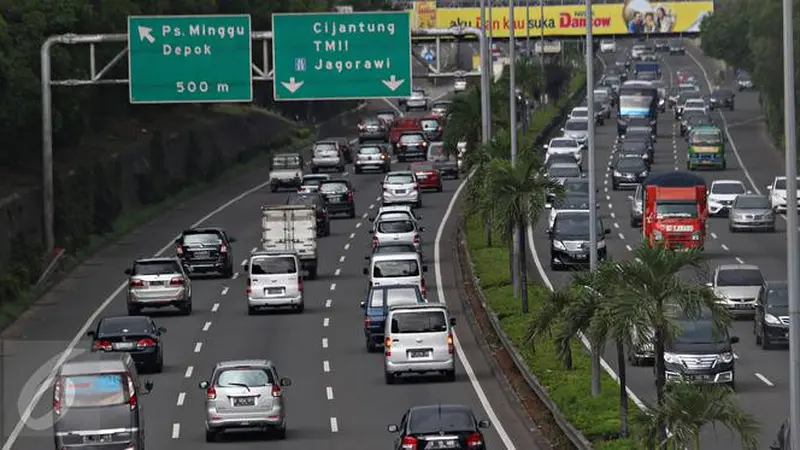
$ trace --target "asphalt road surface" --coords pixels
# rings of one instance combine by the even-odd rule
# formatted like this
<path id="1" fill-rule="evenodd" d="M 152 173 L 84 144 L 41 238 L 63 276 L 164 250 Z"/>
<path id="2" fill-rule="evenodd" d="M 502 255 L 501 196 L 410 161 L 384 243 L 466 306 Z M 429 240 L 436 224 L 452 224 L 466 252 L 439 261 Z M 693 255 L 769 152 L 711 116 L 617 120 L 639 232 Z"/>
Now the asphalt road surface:
<path id="1" fill-rule="evenodd" d="M 732 334 L 741 338 L 741 342 L 735 346 L 737 395 L 745 410 L 754 415 L 761 424 L 761 447 L 766 448 L 771 443 L 780 424 L 788 415 L 789 371 L 788 348 L 765 351 L 755 345 L 752 319 L 735 321 Z M 736 92 L 735 110 L 712 113 L 728 135 L 726 154 L 728 165 L 725 171 L 695 172 L 709 183 L 716 179 L 739 179 L 755 193 L 767 193 L 765 188 L 776 175 L 783 175 L 784 169 L 781 154 L 774 150 L 759 124 L 762 116 L 756 92 Z M 758 265 L 768 280 L 786 280 L 786 221 L 779 217 L 775 233 L 729 233 L 726 218 L 710 218 L 708 224 L 708 234 L 705 249 L 710 270 L 720 264 L 743 263 Z M 597 129 L 596 148 L 596 178 L 599 188 L 598 201 L 601 205 L 602 216 L 611 232 L 607 242 L 609 256 L 616 259 L 631 258 L 631 250 L 641 241 L 641 230 L 630 226 L 630 198 L 634 191 L 612 191 L 608 165 L 610 161 L 612 145 L 616 132 L 614 119 Z M 657 173 L 686 169 L 686 143 L 679 133 L 679 127 L 669 110 L 658 118 L 659 133 L 652 172 Z M 666 78 L 671 84 L 678 69 L 689 68 L 699 76 L 706 94 L 715 70 L 712 60 L 697 49 L 687 45 L 687 56 L 663 56 L 662 68 Z M 569 282 L 569 272 L 550 272 L 549 267 L 549 247 L 545 221 L 541 220 L 528 234 L 534 245 L 534 261 L 539 261 L 539 269 L 547 280 L 557 287 Z M 639 400 L 650 402 L 656 398 L 652 367 L 627 367 L 629 386 Z M 726 429 L 707 430 L 702 435 L 702 449 L 723 450 L 741 447 Z M 616 356 L 611 345 L 603 359 L 616 372 Z M 610 55 L 606 59 L 612 65 L 616 55 Z M 697 283 L 711 280 L 698 278 Z"/>
<path id="2" fill-rule="evenodd" d="M 319 239 L 320 279 L 305 283 L 306 309 L 302 315 L 275 313 L 248 317 L 244 295 L 245 277 L 238 274 L 232 279 L 199 279 L 194 282 L 194 313 L 186 318 L 158 312 L 153 314 L 158 325 L 166 327 L 164 373 L 150 376 L 155 390 L 141 400 L 145 410 L 147 447 L 153 449 L 184 449 L 213 448 L 204 441 L 204 392 L 197 387 L 219 360 L 267 357 L 275 362 L 282 376 L 291 378 L 294 384 L 285 391 L 288 404 L 288 439 L 264 444 L 259 436 L 240 435 L 214 445 L 242 449 L 271 448 L 281 450 L 389 448 L 395 438 L 386 431 L 387 424 L 398 423 L 405 410 L 413 405 L 437 403 L 459 403 L 471 406 L 479 418 L 489 418 L 494 425 L 485 433 L 489 449 L 538 449 L 521 414 L 492 372 L 465 319 L 457 329 L 458 368 L 454 384 L 427 379 L 387 386 L 383 381 L 381 354 L 366 354 L 363 343 L 363 314 L 359 304 L 365 294 L 367 281 L 362 273 L 371 240 L 367 218 L 379 208 L 381 175 L 355 175 L 350 165 L 347 170 L 356 190 L 356 219 L 333 219 L 331 236 Z M 86 350 L 91 345 L 84 332 L 101 317 L 124 314 L 123 271 L 134 258 L 172 253 L 171 244 L 176 234 L 186 227 L 200 225 L 223 227 L 238 240 L 233 249 L 238 264 L 258 247 L 261 233 L 260 206 L 283 203 L 286 193 L 269 193 L 265 171 L 252 171 L 178 206 L 98 253 L 74 271 L 4 333 L 2 343 L 3 449 L 38 450 L 52 447 L 52 430 L 48 425 L 52 392 L 46 380 L 65 349 Z M 461 181 L 445 181 L 443 193 L 424 193 L 422 209 L 425 253 L 430 268 L 427 277 L 432 301 L 447 301 L 455 315 L 462 317 L 451 259 L 456 222 L 451 201 Z M 364 113 L 397 106 L 388 100 L 371 101 Z M 29 421 L 19 424 L 25 408 L 35 404 Z M 430 97 L 448 96 L 445 88 L 431 88 Z M 340 134 L 355 137 L 355 129 L 345 129 Z M 394 170 L 407 166 L 395 163 Z"/>

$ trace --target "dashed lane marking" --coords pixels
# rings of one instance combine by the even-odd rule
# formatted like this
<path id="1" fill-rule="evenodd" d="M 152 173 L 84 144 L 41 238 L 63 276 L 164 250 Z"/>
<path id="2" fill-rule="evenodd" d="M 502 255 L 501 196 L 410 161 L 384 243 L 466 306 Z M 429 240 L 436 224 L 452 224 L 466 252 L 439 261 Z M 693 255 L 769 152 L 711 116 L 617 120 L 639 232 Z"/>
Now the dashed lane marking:
<path id="1" fill-rule="evenodd" d="M 350 246 L 350 243 L 349 242 L 345 244 L 344 249 L 345 250 L 349 250 Z"/>
<path id="2" fill-rule="evenodd" d="M 202 342 L 197 342 L 195 345 L 194 349 L 194 353 L 200 353 L 200 352 L 202 349 Z"/>
<path id="3" fill-rule="evenodd" d="M 339 276 L 341 273 L 341 269 L 339 268 L 337 268 L 334 273 L 334 276 Z"/>
<path id="4" fill-rule="evenodd" d="M 328 348 L 329 343 L 328 338 L 322 338 L 321 343 L 322 341 L 322 347 L 324 348 Z"/>
<path id="5" fill-rule="evenodd" d="M 202 329 L 202 331 L 208 331 L 210 328 L 212 324 L 212 322 L 208 321 L 206 321 Z"/>
<path id="6" fill-rule="evenodd" d="M 173 423 L 172 428 L 172 439 L 179 439 L 180 435 L 180 424 L 178 423 Z"/>
<path id="7" fill-rule="evenodd" d="M 374 204 L 370 204 L 369 207 L 370 211 L 372 208 L 373 210 L 375 206 Z"/>
<path id="8" fill-rule="evenodd" d="M 620 227 L 620 225 L 619 224 L 615 222 L 614 224 L 613 222 L 613 226 L 617 229 L 621 228 Z"/>
<path id="9" fill-rule="evenodd" d="M 221 295 L 227 295 L 227 294 L 229 291 L 229 287 L 224 287 L 221 292 Z"/>
<path id="10" fill-rule="evenodd" d="M 233 280 L 234 278 L 234 280 L 238 278 L 240 274 L 239 272 L 235 272 L 232 277 Z"/>
<path id="11" fill-rule="evenodd" d="M 343 254 L 341 257 L 340 255 L 339 262 L 342 263 L 345 261 L 346 258 Z"/>
<path id="12" fill-rule="evenodd" d="M 330 319 L 326 317 L 326 318 L 323 319 L 323 327 L 329 327 L 330 321 Z"/>
<path id="13" fill-rule="evenodd" d="M 323 363 L 323 372 L 326 373 L 330 373 L 331 369 L 330 368 L 330 364 L 328 360 L 324 360 Z"/>
<path id="14" fill-rule="evenodd" d="M 614 219 L 615 217 L 615 213 L 613 212 L 611 212 L 609 213 L 611 218 Z"/>
<path id="15" fill-rule="evenodd" d="M 713 239 L 718 239 L 718 237 L 716 233 L 712 232 L 710 234 Z"/>
<path id="16" fill-rule="evenodd" d="M 328 308 L 330 308 L 332 304 L 332 300 L 331 299 L 327 299 L 325 303 L 325 307 Z"/>
<path id="17" fill-rule="evenodd" d="M 745 263 L 743 259 L 739 257 L 735 257 L 735 259 L 737 262 L 737 263 L 741 264 L 745 264 Z"/>
<path id="18" fill-rule="evenodd" d="M 193 366 L 188 366 L 185 372 L 184 377 L 185 378 L 191 378 L 191 377 L 193 373 Z"/>
<path id="19" fill-rule="evenodd" d="M 724 244 L 721 244 L 721 248 L 726 251 L 729 251 L 730 250 L 728 246 Z"/>
<path id="20" fill-rule="evenodd" d="M 329 401 L 334 399 L 334 396 L 332 387 L 326 387 L 326 397 Z"/>
<path id="21" fill-rule="evenodd" d="M 177 402 L 176 401 L 177 406 L 181 406 L 184 404 L 186 395 L 184 392 L 180 392 L 178 395 Z"/>
<path id="22" fill-rule="evenodd" d="M 336 289 L 336 283 L 332 283 L 330 286 L 330 290 L 333 291 Z"/>
<path id="23" fill-rule="evenodd" d="M 213 313 L 217 312 L 219 308 L 219 303 L 215 303 L 212 305 L 211 312 Z"/>
<path id="24" fill-rule="evenodd" d="M 360 222 L 356 223 L 355 228 L 360 228 L 362 224 L 363 223 Z"/>
<path id="25" fill-rule="evenodd" d="M 619 238 L 623 240 L 625 239 L 625 237 L 622 233 L 618 233 Z"/>
<path id="26" fill-rule="evenodd" d="M 763 375 L 759 373 L 755 373 L 755 376 L 762 381 L 762 382 L 771 387 L 774 387 L 774 384 L 767 378 Z"/>
<path id="27" fill-rule="evenodd" d="M 362 216 L 363 219 L 367 219 L 368 217 L 368 213 L 364 213 Z"/>
<path id="28" fill-rule="evenodd" d="M 349 236 L 349 239 L 351 239 L 355 238 L 355 233 L 351 233 Z"/>
<path id="29" fill-rule="evenodd" d="M 330 424 L 331 432 L 336 433 L 340 430 L 339 429 L 338 422 L 336 417 L 331 417 L 330 420 Z"/>
<path id="30" fill-rule="evenodd" d="M 251 250 L 251 254 L 254 253 L 256 253 L 258 251 L 258 247 L 253 247 Z"/>

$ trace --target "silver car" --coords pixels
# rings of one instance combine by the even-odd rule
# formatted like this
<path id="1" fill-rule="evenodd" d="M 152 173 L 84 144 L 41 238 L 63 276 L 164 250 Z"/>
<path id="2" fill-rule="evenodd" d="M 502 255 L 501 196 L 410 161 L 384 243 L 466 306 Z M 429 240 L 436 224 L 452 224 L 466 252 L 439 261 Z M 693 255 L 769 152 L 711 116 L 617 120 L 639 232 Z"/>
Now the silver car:
<path id="1" fill-rule="evenodd" d="M 312 151 L 311 169 L 312 173 L 317 173 L 321 170 L 335 170 L 339 172 L 344 172 L 345 168 L 345 162 L 339 150 L 338 142 L 333 141 L 322 141 L 314 144 Z"/>
<path id="2" fill-rule="evenodd" d="M 455 351 L 452 332 L 456 322 L 443 304 L 428 304 L 424 305 L 408 305 L 391 307 L 385 323 L 385 353 L 384 362 L 385 380 L 387 384 L 394 384 L 397 376 L 405 374 L 440 372 L 448 382 L 455 381 Z"/>
<path id="3" fill-rule="evenodd" d="M 565 125 L 561 130 L 564 136 L 565 137 L 576 140 L 584 149 L 587 144 L 590 122 L 586 119 L 571 119 L 566 121 Z"/>
<path id="4" fill-rule="evenodd" d="M 387 173 L 382 183 L 382 201 L 383 205 L 403 204 L 413 204 L 418 208 L 422 206 L 421 194 L 419 188 L 415 175 L 410 171 L 396 171 Z"/>
<path id="5" fill-rule="evenodd" d="M 428 99 L 427 95 L 425 91 L 421 89 L 415 89 L 411 91 L 411 96 L 405 100 L 405 108 L 406 112 L 414 109 L 418 109 L 427 110 L 428 106 Z"/>
<path id="6" fill-rule="evenodd" d="M 354 167 L 355 165 L 355 173 L 361 173 L 370 170 L 376 170 L 385 173 L 391 171 L 391 161 L 385 147 L 381 144 L 369 145 L 371 144 L 362 144 L 357 152 Z"/>
<path id="7" fill-rule="evenodd" d="M 416 220 L 403 213 L 387 213 L 381 215 L 375 223 L 373 229 L 369 230 L 369 234 L 373 234 L 373 248 L 387 242 L 408 242 L 413 243 L 417 252 L 421 251 L 421 243 L 420 232 L 424 232 L 424 227 L 419 226 Z"/>
<path id="8" fill-rule="evenodd" d="M 729 216 L 729 229 L 733 232 L 747 230 L 763 230 L 773 232 L 775 231 L 775 214 L 772 208 L 769 197 L 761 195 L 747 194 L 737 196 L 730 207 Z"/>
<path id="9" fill-rule="evenodd" d="M 178 259 L 174 258 L 149 258 L 136 260 L 130 268 L 125 270 L 125 274 L 129 276 L 127 292 L 127 307 L 129 315 L 137 315 L 145 308 L 177 307 L 184 316 L 192 313 L 192 291 L 191 280 Z"/>
<path id="10" fill-rule="evenodd" d="M 715 270 L 711 282 L 706 284 L 713 289 L 718 299 L 718 303 L 731 311 L 735 315 L 754 315 L 756 302 L 764 282 L 763 275 L 758 266 L 746 264 L 727 264 L 718 266 Z"/>
<path id="11" fill-rule="evenodd" d="M 217 363 L 209 380 L 200 382 L 199 387 L 206 391 L 205 407 L 206 442 L 214 442 L 219 434 L 229 430 L 256 430 L 273 433 L 279 439 L 286 438 L 286 412 L 283 394 L 283 388 L 291 385 L 291 379 L 279 377 L 274 364 L 268 360 L 238 360 Z"/>
<path id="12" fill-rule="evenodd" d="M 555 179 L 578 178 L 582 177 L 581 170 L 577 163 L 554 163 L 548 167 L 546 173 L 548 177 Z"/>
<path id="13" fill-rule="evenodd" d="M 638 185 L 636 189 L 634 196 L 629 197 L 631 204 L 630 219 L 630 223 L 631 227 L 637 228 L 641 226 L 642 222 L 643 210 L 643 203 L 644 189 L 642 185 Z"/>

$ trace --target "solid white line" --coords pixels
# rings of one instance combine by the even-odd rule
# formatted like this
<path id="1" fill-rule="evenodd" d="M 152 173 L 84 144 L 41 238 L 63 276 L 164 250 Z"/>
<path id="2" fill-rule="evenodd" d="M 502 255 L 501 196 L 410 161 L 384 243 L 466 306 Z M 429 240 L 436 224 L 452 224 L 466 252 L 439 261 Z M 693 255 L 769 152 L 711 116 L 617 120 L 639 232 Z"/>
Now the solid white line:
<path id="1" fill-rule="evenodd" d="M 200 353 L 200 352 L 202 348 L 202 342 L 197 342 L 195 345 L 194 349 L 194 353 Z"/>
<path id="2" fill-rule="evenodd" d="M 188 366 L 185 372 L 184 376 L 185 378 L 189 378 L 192 376 L 193 370 L 193 366 Z"/>
<path id="3" fill-rule="evenodd" d="M 332 283 L 330 286 L 330 290 L 333 291 L 336 289 L 336 283 Z"/>
<path id="4" fill-rule="evenodd" d="M 328 373 L 330 372 L 330 364 L 328 360 L 324 360 L 323 363 L 323 372 Z"/>
<path id="5" fill-rule="evenodd" d="M 759 373 L 755 373 L 755 376 L 758 378 L 767 385 L 771 387 L 774 387 L 774 384 L 767 378 L 763 375 Z"/>
<path id="6" fill-rule="evenodd" d="M 326 317 L 326 318 L 323 319 L 323 327 L 328 327 L 330 323 L 330 319 Z"/>
<path id="7" fill-rule="evenodd" d="M 339 431 L 338 422 L 336 417 L 331 417 L 330 420 L 330 424 L 331 432 L 335 433 Z"/>
<path id="8" fill-rule="evenodd" d="M 186 395 L 184 392 L 180 392 L 178 395 L 177 402 L 176 401 L 177 406 L 181 406 L 184 404 Z"/>
<path id="9" fill-rule="evenodd" d="M 334 396 L 332 387 L 326 387 L 326 396 L 328 401 L 333 400 Z"/>
<path id="10" fill-rule="evenodd" d="M 328 338 L 322 338 L 322 347 L 324 348 L 328 348 Z"/>
<path id="11" fill-rule="evenodd" d="M 227 295 L 228 291 L 229 291 L 229 287 L 224 287 L 221 292 L 221 295 Z"/>
<path id="12" fill-rule="evenodd" d="M 179 439 L 180 435 L 180 424 L 178 423 L 173 423 L 172 428 L 172 439 Z"/>
<path id="13" fill-rule="evenodd" d="M 346 257 L 347 256 L 342 255 L 341 257 L 340 255 L 339 262 L 341 263 L 345 261 Z"/>
<path id="14" fill-rule="evenodd" d="M 355 227 L 358 228 L 360 228 L 362 224 L 363 223 L 359 222 L 357 223 L 356 223 Z"/>
<path id="15" fill-rule="evenodd" d="M 453 339 L 457 354 L 462 363 L 465 372 L 482 406 L 507 450 L 516 450 L 516 447 L 497 416 L 478 379 L 461 345 L 456 332 L 453 332 Z M 443 286 L 441 264 L 441 242 L 444 229 L 453 210 L 460 194 L 467 182 L 474 172 L 469 174 L 466 180 L 460 183 L 449 203 L 444 215 L 438 227 L 434 244 L 434 266 L 437 294 L 439 301 L 446 304 L 447 302 Z"/>
<path id="16" fill-rule="evenodd" d="M 212 305 L 211 312 L 213 313 L 218 311 L 220 305 L 218 304 L 220 303 L 215 303 Z"/>
<path id="17" fill-rule="evenodd" d="M 325 307 L 328 308 L 330 308 L 332 304 L 332 300 L 331 299 L 327 299 L 325 303 Z"/>
<path id="18" fill-rule="evenodd" d="M 213 322 L 207 321 L 204 325 L 202 330 L 204 331 L 208 331 L 210 328 Z"/>
<path id="19" fill-rule="evenodd" d="M 351 233 L 349 237 L 349 239 L 351 239 L 355 238 L 355 233 Z"/>
<path id="20" fill-rule="evenodd" d="M 345 251 L 349 250 L 350 246 L 350 243 L 349 242 L 344 245 L 344 249 Z"/>
<path id="21" fill-rule="evenodd" d="M 339 268 L 337 268 L 334 273 L 334 276 L 339 276 L 341 273 L 341 269 Z"/>

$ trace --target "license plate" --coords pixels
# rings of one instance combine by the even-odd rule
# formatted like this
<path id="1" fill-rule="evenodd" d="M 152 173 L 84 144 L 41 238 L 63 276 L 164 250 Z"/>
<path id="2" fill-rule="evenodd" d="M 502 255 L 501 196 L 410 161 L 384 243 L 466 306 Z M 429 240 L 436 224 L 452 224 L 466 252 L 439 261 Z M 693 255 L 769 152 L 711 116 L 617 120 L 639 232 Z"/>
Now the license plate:
<path id="1" fill-rule="evenodd" d="M 429 441 L 424 449 L 428 450 L 449 449 L 454 449 L 458 448 L 458 441 L 454 440 L 438 440 L 436 441 Z"/>
<path id="2" fill-rule="evenodd" d="M 574 257 L 573 258 L 581 260 L 587 259 L 588 255 L 582 254 L 577 254 L 572 256 Z"/>
<path id="3" fill-rule="evenodd" d="M 431 351 L 427 350 L 413 350 L 408 352 L 408 356 L 411 358 L 425 358 L 430 356 Z"/>
<path id="4" fill-rule="evenodd" d="M 164 285 L 164 281 L 150 281 L 149 284 L 151 286 L 162 286 Z"/>
<path id="5" fill-rule="evenodd" d="M 406 190 L 397 190 L 396 189 L 395 194 L 405 194 L 406 192 Z"/>
<path id="6" fill-rule="evenodd" d="M 272 295 L 281 294 L 284 292 L 284 288 L 266 288 L 265 291 L 266 294 Z"/>
<path id="7" fill-rule="evenodd" d="M 207 258 L 210 256 L 210 252 L 206 251 L 197 251 L 199 252 L 194 252 L 193 254 L 195 258 Z"/>
<path id="8" fill-rule="evenodd" d="M 330 198 L 328 199 L 329 203 L 340 203 L 342 202 L 341 199 L 337 198 Z"/>
<path id="9" fill-rule="evenodd" d="M 713 379 L 714 378 L 710 375 L 696 375 L 692 377 L 694 380 L 703 381 L 708 381 Z"/>
<path id="10" fill-rule="evenodd" d="M 117 350 L 130 350 L 134 348 L 135 348 L 135 343 L 131 342 L 124 342 L 120 343 L 115 343 L 113 344 L 113 348 Z"/>
<path id="11" fill-rule="evenodd" d="M 753 307 L 752 305 L 748 304 L 735 304 L 734 307 L 734 309 L 752 309 Z"/>
<path id="12" fill-rule="evenodd" d="M 83 444 L 101 444 L 108 443 L 112 442 L 112 435 L 95 435 L 93 436 L 83 436 Z"/>
<path id="13" fill-rule="evenodd" d="M 233 405 L 236 406 L 254 406 L 255 404 L 255 397 L 236 397 L 234 398 L 233 399 Z"/>

